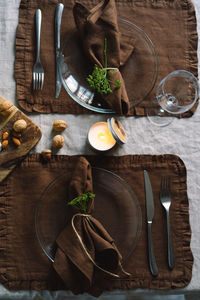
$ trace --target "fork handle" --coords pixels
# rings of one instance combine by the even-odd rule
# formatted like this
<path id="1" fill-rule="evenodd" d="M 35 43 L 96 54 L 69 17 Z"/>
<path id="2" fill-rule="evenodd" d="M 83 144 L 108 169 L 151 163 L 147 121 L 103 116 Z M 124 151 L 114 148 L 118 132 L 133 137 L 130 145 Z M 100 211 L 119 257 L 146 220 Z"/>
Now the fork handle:
<path id="1" fill-rule="evenodd" d="M 42 14 L 40 9 L 37 9 L 36 12 L 36 20 L 35 18 L 36 22 L 36 46 L 37 44 L 36 51 L 36 56 L 37 60 L 40 60 L 40 42 L 41 30 Z"/>
<path id="2" fill-rule="evenodd" d="M 172 269 L 174 268 L 174 259 L 173 248 L 172 239 L 171 232 L 170 219 L 169 210 L 167 210 L 167 228 L 168 244 L 168 264 L 171 270 Z"/>

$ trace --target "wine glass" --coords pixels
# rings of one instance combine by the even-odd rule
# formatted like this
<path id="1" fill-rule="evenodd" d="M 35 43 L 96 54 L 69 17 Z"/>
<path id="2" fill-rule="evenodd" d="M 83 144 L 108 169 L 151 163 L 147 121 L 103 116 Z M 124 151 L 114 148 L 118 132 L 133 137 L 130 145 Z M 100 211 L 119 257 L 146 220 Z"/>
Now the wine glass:
<path id="1" fill-rule="evenodd" d="M 172 115 L 182 114 L 192 108 L 196 102 L 199 96 L 199 86 L 197 78 L 191 73 L 185 70 L 177 70 L 172 72 L 162 79 L 158 86 L 156 90 L 156 97 L 151 100 L 151 105 L 147 109 L 147 116 L 150 121 L 154 124 L 158 126 L 165 126 L 171 123 L 174 119 Z"/>

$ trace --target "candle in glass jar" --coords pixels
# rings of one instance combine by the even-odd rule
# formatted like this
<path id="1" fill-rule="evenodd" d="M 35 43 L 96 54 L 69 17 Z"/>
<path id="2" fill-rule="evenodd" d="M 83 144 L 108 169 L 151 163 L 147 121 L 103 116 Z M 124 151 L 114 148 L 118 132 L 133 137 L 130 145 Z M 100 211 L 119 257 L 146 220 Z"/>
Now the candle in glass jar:
<path id="1" fill-rule="evenodd" d="M 116 141 L 113 137 L 108 127 L 108 126 L 107 122 L 97 122 L 99 123 L 95 123 L 90 129 L 88 133 L 88 140 L 91 146 L 95 149 L 101 151 L 105 151 L 109 150 L 115 146 L 116 142 Z"/>

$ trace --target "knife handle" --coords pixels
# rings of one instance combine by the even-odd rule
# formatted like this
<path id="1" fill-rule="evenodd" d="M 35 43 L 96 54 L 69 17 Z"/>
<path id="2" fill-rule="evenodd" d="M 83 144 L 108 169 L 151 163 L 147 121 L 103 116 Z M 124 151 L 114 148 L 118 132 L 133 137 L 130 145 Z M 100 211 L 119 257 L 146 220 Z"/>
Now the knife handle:
<path id="1" fill-rule="evenodd" d="M 60 36 L 61 22 L 62 14 L 64 6 L 62 3 L 59 3 L 56 8 L 55 19 L 55 45 L 56 49 L 59 49 L 60 47 Z"/>
<path id="2" fill-rule="evenodd" d="M 40 42 L 41 30 L 42 14 L 40 9 L 38 9 L 37 8 L 35 17 L 36 31 L 36 56 L 37 60 L 40 59 Z"/>
<path id="3" fill-rule="evenodd" d="M 148 246 L 149 260 L 149 264 L 152 275 L 155 276 L 158 274 L 158 270 L 155 258 L 153 243 L 152 236 L 152 222 L 148 222 Z"/>

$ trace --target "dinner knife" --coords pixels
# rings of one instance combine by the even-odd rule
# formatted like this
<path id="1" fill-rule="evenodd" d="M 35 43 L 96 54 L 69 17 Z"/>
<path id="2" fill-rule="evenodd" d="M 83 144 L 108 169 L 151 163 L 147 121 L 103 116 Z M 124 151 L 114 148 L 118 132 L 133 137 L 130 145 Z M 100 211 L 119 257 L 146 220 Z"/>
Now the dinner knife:
<path id="1" fill-rule="evenodd" d="M 154 202 L 152 188 L 149 176 L 147 171 L 145 169 L 144 172 L 144 181 L 145 185 L 146 203 L 147 220 L 148 238 L 148 249 L 149 261 L 149 265 L 152 275 L 156 276 L 158 274 L 158 270 L 155 258 L 153 242 L 152 237 L 152 223 L 154 215 Z"/>
<path id="2" fill-rule="evenodd" d="M 60 38 L 61 24 L 61 20 L 64 7 L 65 6 L 61 3 L 59 3 L 56 8 L 55 17 L 55 48 L 56 66 L 56 81 L 55 94 L 55 98 L 57 98 L 59 97 L 62 85 L 61 82 L 58 68 L 60 51 Z"/>

